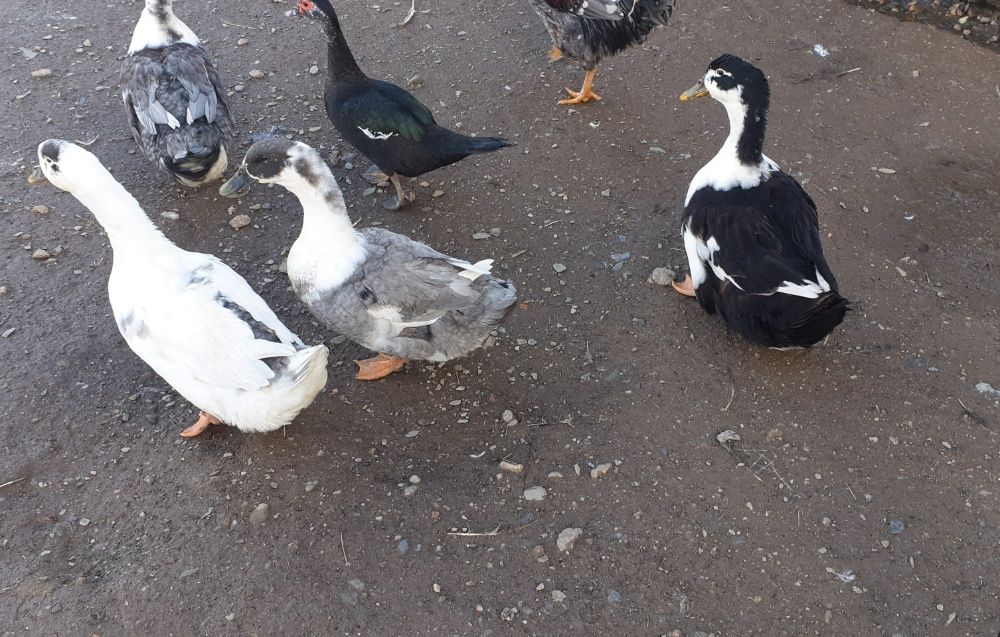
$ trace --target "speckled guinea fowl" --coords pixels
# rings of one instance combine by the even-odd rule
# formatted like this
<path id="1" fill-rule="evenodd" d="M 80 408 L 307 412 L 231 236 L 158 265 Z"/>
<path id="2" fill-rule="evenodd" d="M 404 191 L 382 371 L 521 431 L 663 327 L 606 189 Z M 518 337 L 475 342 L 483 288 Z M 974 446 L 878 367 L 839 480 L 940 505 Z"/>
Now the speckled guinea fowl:
<path id="1" fill-rule="evenodd" d="M 695 297 L 709 314 L 720 313 L 729 328 L 755 344 L 779 349 L 808 347 L 824 339 L 844 318 L 850 305 L 839 293 L 838 284 L 823 254 L 816 204 L 795 179 L 780 170 L 777 164 L 762 153 L 769 100 L 768 80 L 760 70 L 736 56 L 724 55 L 712 62 L 703 79 L 681 96 L 682 102 L 709 95 L 726 107 L 731 132 L 717 155 L 697 172 L 689 188 L 681 229 L 691 274 L 673 287 L 682 294 Z"/>
<path id="2" fill-rule="evenodd" d="M 227 148 L 232 136 L 232 124 L 223 89 L 217 71 L 194 32 L 173 14 L 172 0 L 146 0 L 145 7 L 135 28 L 127 56 L 122 65 L 120 80 L 121 90 L 134 138 L 145 156 L 183 185 L 193 187 L 218 179 L 224 172 L 228 164 Z"/>
<path id="3" fill-rule="evenodd" d="M 39 172 L 35 175 L 70 193 L 94 214 L 106 233 L 114 254 L 107 290 L 115 322 L 130 348 L 173 388 L 202 411 L 196 423 L 181 433 L 185 438 L 198 435 L 211 424 L 227 423 L 245 432 L 265 432 L 287 425 L 316 397 L 327 381 L 327 349 L 323 344 L 309 347 L 283 325 L 266 303 L 238 273 L 212 255 L 189 252 L 177 247 L 154 226 L 137 202 L 91 152 L 64 140 L 47 140 L 38 147 Z"/>
<path id="4" fill-rule="evenodd" d="M 298 0 L 298 12 L 321 23 L 328 39 L 328 65 L 325 92 L 325 103 L 328 116 L 342 137 L 375 164 L 378 170 L 369 172 L 365 177 L 374 183 L 391 179 L 397 195 L 384 204 L 386 208 L 394 210 L 411 203 L 414 197 L 402 187 L 400 176 L 416 177 L 459 161 L 472 154 L 492 152 L 509 145 L 506 140 L 495 137 L 469 137 L 439 126 L 430 110 L 404 89 L 392 84 L 367 77 L 358 65 L 346 41 L 337 16 L 329 0 Z"/>
<path id="5" fill-rule="evenodd" d="M 581 16 L 578 11 L 573 11 L 570 6 L 582 4 L 582 0 L 528 0 L 543 21 L 554 44 L 549 57 L 554 61 L 566 56 L 578 62 L 587 73 L 581 91 L 566 89 L 570 97 L 559 102 L 565 106 L 603 99 L 592 90 L 597 66 L 602 59 L 612 56 L 632 46 L 643 43 L 648 35 L 655 27 L 665 25 L 671 16 L 675 0 L 614 0 L 621 12 L 605 16 L 601 15 L 602 11 L 590 11 Z M 599 4 L 608 4 L 608 0 L 600 0 Z"/>
<path id="6" fill-rule="evenodd" d="M 238 173 L 219 190 L 225 196 L 242 196 L 254 181 L 280 184 L 297 196 L 303 208 L 303 226 L 287 257 L 287 272 L 296 293 L 313 314 L 329 328 L 380 354 L 359 364 L 360 380 L 374 380 L 399 369 L 410 359 L 441 362 L 464 356 L 481 346 L 517 299 L 513 285 L 490 275 L 492 259 L 473 263 L 444 255 L 405 236 L 374 227 L 356 231 L 346 211 L 343 195 L 330 169 L 315 150 L 302 143 L 276 138 L 258 142 L 251 147 Z"/>

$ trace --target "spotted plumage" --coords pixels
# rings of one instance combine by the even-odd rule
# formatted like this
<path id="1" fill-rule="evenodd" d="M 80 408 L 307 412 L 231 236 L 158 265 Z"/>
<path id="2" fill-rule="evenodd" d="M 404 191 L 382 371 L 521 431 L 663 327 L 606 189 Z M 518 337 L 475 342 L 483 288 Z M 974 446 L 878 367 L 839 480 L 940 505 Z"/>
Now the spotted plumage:
<path id="1" fill-rule="evenodd" d="M 697 173 L 689 189 L 681 228 L 690 269 L 690 290 L 709 314 L 719 313 L 734 332 L 759 345 L 777 348 L 809 347 L 823 339 L 842 321 L 850 305 L 839 293 L 838 285 L 822 251 L 817 206 L 801 185 L 762 153 L 770 91 L 764 73 L 741 59 L 727 55 L 714 60 L 702 81 L 681 97 L 685 100 L 709 94 L 725 106 L 731 123 L 731 131 L 720 152 Z"/>
<path id="2" fill-rule="evenodd" d="M 115 256 L 108 284 L 108 296 L 119 331 L 131 349 L 180 394 L 212 418 L 248 432 L 265 432 L 288 425 L 302 409 L 309 405 L 326 383 L 327 348 L 323 345 L 307 346 L 279 320 L 273 311 L 239 274 L 214 256 L 182 250 L 161 234 L 132 196 L 114 178 L 93 154 L 69 142 L 49 139 L 39 147 L 41 170 L 50 183 L 69 192 L 92 212 L 105 231 Z"/>
<path id="3" fill-rule="evenodd" d="M 620 3 L 616 0 L 541 0 L 555 11 L 573 14 L 582 17 L 601 20 L 620 20 L 625 16 Z"/>
<path id="4" fill-rule="evenodd" d="M 121 93 L 133 135 L 144 155 L 179 182 L 187 186 L 197 186 L 222 176 L 228 161 L 227 148 L 232 136 L 232 124 L 221 81 L 215 68 L 196 35 L 172 13 L 172 0 L 146 0 L 146 5 L 136 26 L 128 55 L 123 63 L 120 76 Z"/>
<path id="5" fill-rule="evenodd" d="M 280 184 L 297 196 L 303 208 L 303 228 L 288 254 L 287 271 L 296 294 L 317 318 L 331 329 L 372 350 L 408 359 L 443 361 L 464 356 L 480 347 L 517 299 L 513 285 L 490 274 L 492 259 L 473 263 L 448 256 L 407 237 L 378 227 L 355 230 L 348 216 L 343 196 L 332 173 L 315 151 L 305 144 L 279 139 L 261 141 L 250 148 L 239 173 L 220 192 L 228 196 L 243 194 L 246 179 Z"/>
<path id="6" fill-rule="evenodd" d="M 544 22 L 553 44 L 553 51 L 575 60 L 587 73 L 584 87 L 578 95 L 575 91 L 568 91 L 576 99 L 564 100 L 564 104 L 573 104 L 601 98 L 592 92 L 592 83 L 596 68 L 600 61 L 623 51 L 631 46 L 642 44 L 653 29 L 666 24 L 671 16 L 674 6 L 674 0 L 605 0 L 604 4 L 614 3 L 618 7 L 617 20 L 593 16 L 595 6 L 588 4 L 586 12 L 573 11 L 569 6 L 581 4 L 567 0 L 529 0 L 532 6 Z"/>

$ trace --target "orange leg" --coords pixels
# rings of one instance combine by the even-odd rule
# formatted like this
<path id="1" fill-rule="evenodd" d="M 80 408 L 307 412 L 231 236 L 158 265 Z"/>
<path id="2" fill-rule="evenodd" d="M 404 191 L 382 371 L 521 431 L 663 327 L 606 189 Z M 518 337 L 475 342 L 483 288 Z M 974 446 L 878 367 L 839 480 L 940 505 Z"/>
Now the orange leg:
<path id="1" fill-rule="evenodd" d="M 695 297 L 696 294 L 692 279 L 690 275 L 686 275 L 683 281 L 679 283 L 676 281 L 672 281 L 671 284 L 674 290 L 680 294 L 690 297 Z"/>
<path id="2" fill-rule="evenodd" d="M 193 424 L 181 432 L 179 436 L 186 438 L 192 438 L 198 436 L 204 432 L 209 426 L 214 425 L 222 424 L 220 420 L 212 415 L 202 411 L 199 415 L 198 420 Z"/>
<path id="3" fill-rule="evenodd" d="M 359 370 L 356 376 L 356 380 L 378 380 L 402 368 L 409 360 L 398 356 L 391 356 L 381 353 L 376 356 L 369 359 L 353 361 L 358 365 Z"/>
<path id="4" fill-rule="evenodd" d="M 564 55 L 560 49 L 555 47 L 551 47 L 549 54 L 549 58 L 550 62 L 554 62 L 558 61 L 562 59 Z"/>
<path id="5" fill-rule="evenodd" d="M 596 73 L 596 68 L 587 71 L 582 88 L 579 92 L 566 88 L 567 93 L 571 96 L 571 98 L 560 100 L 558 104 L 565 105 L 571 105 L 589 102 L 590 101 L 602 101 L 601 97 L 593 91 L 593 84 Z"/>

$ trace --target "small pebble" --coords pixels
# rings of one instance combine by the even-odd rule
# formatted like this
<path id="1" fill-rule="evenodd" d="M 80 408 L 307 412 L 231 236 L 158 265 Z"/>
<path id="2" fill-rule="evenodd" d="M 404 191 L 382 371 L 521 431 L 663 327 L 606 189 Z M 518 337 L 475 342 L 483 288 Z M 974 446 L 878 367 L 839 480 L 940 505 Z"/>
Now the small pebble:
<path id="1" fill-rule="evenodd" d="M 242 37 L 237 40 L 237 45 L 240 46 L 244 46 L 249 43 L 249 39 Z"/>
<path id="2" fill-rule="evenodd" d="M 399 543 L 397 547 L 400 555 L 404 555 L 408 552 L 409 548 L 409 544 L 406 539 L 402 539 Z"/>
<path id="3" fill-rule="evenodd" d="M 523 491 L 523 499 L 530 501 L 541 501 L 545 499 L 546 495 L 546 491 L 544 487 L 538 486 L 534 486 Z"/>
<path id="4" fill-rule="evenodd" d="M 32 212 L 39 214 L 48 214 L 50 210 L 47 205 L 36 205 L 32 208 Z"/>
<path id="5" fill-rule="evenodd" d="M 552 268 L 556 273 L 561 273 L 566 272 L 567 268 L 564 264 L 560 263 L 553 263 Z"/>
<path id="6" fill-rule="evenodd" d="M 573 527 L 565 529 L 559 533 L 557 540 L 557 546 L 560 551 L 568 552 L 574 548 L 575 543 L 582 534 L 582 529 Z"/>
<path id="7" fill-rule="evenodd" d="M 247 226 L 251 223 L 250 217 L 244 214 L 234 216 L 229 222 L 229 225 L 235 229 L 240 229 Z"/>
<path id="8" fill-rule="evenodd" d="M 561 603 L 565 601 L 567 597 L 565 593 L 557 589 L 556 589 L 551 592 L 551 596 L 553 600 L 558 603 Z"/>
<path id="9" fill-rule="evenodd" d="M 259 69 L 254 69 L 249 72 L 249 77 L 253 79 L 261 79 L 265 77 L 265 72 Z"/>
<path id="10" fill-rule="evenodd" d="M 504 460 L 499 463 L 501 470 L 516 474 L 522 473 L 524 469 L 524 465 L 519 463 L 515 463 Z"/>
<path id="11" fill-rule="evenodd" d="M 318 481 L 307 481 L 304 487 L 305 492 L 310 492 L 314 490 L 318 484 Z"/>
<path id="12" fill-rule="evenodd" d="M 675 277 L 675 273 L 672 269 L 664 267 L 659 267 L 654 269 L 647 282 L 662 286 L 670 286 Z"/>
<path id="13" fill-rule="evenodd" d="M 250 522 L 254 524 L 262 524 L 266 522 L 268 518 L 269 509 L 269 505 L 265 503 L 259 503 L 249 516 Z"/>
<path id="14" fill-rule="evenodd" d="M 312 65 L 309 69 L 309 73 L 312 75 L 317 75 L 319 71 L 319 67 L 316 65 Z"/>
<path id="15" fill-rule="evenodd" d="M 31 72 L 31 76 L 38 78 L 42 78 L 51 76 L 53 72 L 51 68 L 42 68 Z"/>
<path id="16" fill-rule="evenodd" d="M 32 255 L 32 258 L 37 261 L 45 261 L 51 258 L 51 254 L 47 250 L 41 249 L 36 249 Z"/>
<path id="17" fill-rule="evenodd" d="M 617 591 L 612 589 L 610 590 L 608 595 L 607 600 L 609 604 L 619 604 L 622 602 L 622 598 L 621 594 Z"/>
<path id="18" fill-rule="evenodd" d="M 904 521 L 900 519 L 892 519 L 889 523 L 889 533 L 893 535 L 898 535 L 904 532 L 906 527 Z"/>
<path id="19" fill-rule="evenodd" d="M 591 469 L 591 475 L 592 479 L 597 479 L 606 475 L 611 471 L 612 467 L 612 463 L 602 463 Z"/>
<path id="20" fill-rule="evenodd" d="M 442 197 L 445 193 L 443 190 L 434 190 L 432 193 L 432 198 L 438 198 Z"/>

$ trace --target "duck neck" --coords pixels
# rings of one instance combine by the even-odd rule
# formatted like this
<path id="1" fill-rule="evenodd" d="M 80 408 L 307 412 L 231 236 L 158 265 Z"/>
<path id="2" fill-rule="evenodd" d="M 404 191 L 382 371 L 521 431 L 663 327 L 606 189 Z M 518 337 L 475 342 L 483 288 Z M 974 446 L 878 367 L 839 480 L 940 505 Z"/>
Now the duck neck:
<path id="1" fill-rule="evenodd" d="M 315 241 L 330 253 L 353 253 L 359 249 L 362 242 L 347 213 L 343 194 L 329 168 L 322 161 L 314 161 L 310 167 L 311 174 L 308 178 L 297 172 L 282 184 L 297 197 L 303 209 L 303 224 L 299 240 Z"/>
<path id="2" fill-rule="evenodd" d="M 358 65 L 342 31 L 336 14 L 331 10 L 328 20 L 324 21 L 324 30 L 326 31 L 328 47 L 328 72 L 327 83 L 331 84 L 356 82 L 367 78 Z"/>
<path id="3" fill-rule="evenodd" d="M 741 102 L 724 102 L 730 122 L 730 132 L 719 154 L 734 157 L 741 164 L 755 167 L 760 165 L 763 160 L 763 146 L 766 128 L 766 106 L 751 105 Z"/>
<path id="4" fill-rule="evenodd" d="M 73 191 L 73 196 L 91 211 L 106 233 L 116 255 L 136 253 L 148 256 L 154 246 L 161 249 L 177 249 L 150 220 L 134 197 L 105 170 L 103 174 L 96 174 L 82 187 Z"/>
<path id="5" fill-rule="evenodd" d="M 182 21 L 175 16 L 172 9 L 172 0 L 146 0 L 146 5 L 134 30 L 128 53 L 132 54 L 147 48 L 160 48 L 171 44 L 184 43 L 194 46 L 200 46 L 200 41 L 196 34 Z"/>

